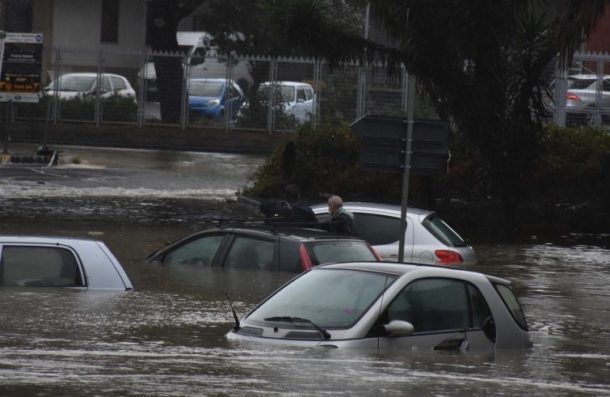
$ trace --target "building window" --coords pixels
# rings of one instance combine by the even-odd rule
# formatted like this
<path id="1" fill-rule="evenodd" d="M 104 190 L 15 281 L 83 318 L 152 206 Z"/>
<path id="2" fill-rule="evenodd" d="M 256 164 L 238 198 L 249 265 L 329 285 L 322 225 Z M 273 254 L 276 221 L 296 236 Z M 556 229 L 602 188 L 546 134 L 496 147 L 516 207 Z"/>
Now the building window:
<path id="1" fill-rule="evenodd" d="M 33 17 L 32 2 L 31 0 L 8 0 L 3 2 L 4 8 L 4 29 L 8 32 L 32 32 Z"/>
<path id="2" fill-rule="evenodd" d="M 102 0 L 101 25 L 101 43 L 118 43 L 119 12 L 119 0 Z"/>

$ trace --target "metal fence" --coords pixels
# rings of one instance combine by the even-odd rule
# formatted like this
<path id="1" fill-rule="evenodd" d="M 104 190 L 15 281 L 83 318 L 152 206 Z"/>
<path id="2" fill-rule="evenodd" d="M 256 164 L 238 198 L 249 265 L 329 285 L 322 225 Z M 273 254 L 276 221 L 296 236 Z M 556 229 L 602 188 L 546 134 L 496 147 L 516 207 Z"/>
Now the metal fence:
<path id="1" fill-rule="evenodd" d="M 43 91 L 39 103 L 14 103 L 15 119 L 43 120 L 50 123 L 67 122 L 93 123 L 97 125 L 112 123 L 126 123 L 140 126 L 155 125 L 179 126 L 183 128 L 200 127 L 228 129 L 234 128 L 260 130 L 271 132 L 293 131 L 302 124 L 311 123 L 314 127 L 327 122 L 345 121 L 350 122 L 373 110 L 376 114 L 399 115 L 405 112 L 404 71 L 390 77 L 382 67 L 362 67 L 356 64 L 345 64 L 332 66 L 320 60 L 258 57 L 225 57 L 212 54 L 205 57 L 180 53 L 153 53 L 145 51 L 120 51 L 55 48 L 44 53 Z M 133 91 L 121 90 L 110 80 L 111 73 L 126 77 Z M 69 81 L 69 75 L 80 73 L 82 84 Z M 215 91 L 211 86 L 217 89 L 228 81 L 228 86 Z"/>
<path id="2" fill-rule="evenodd" d="M 406 73 L 402 69 L 390 76 L 384 67 L 353 64 L 330 65 L 320 60 L 258 57 L 226 57 L 210 54 L 203 58 L 197 54 L 177 53 L 152 53 L 148 51 L 125 51 L 55 48 L 46 51 L 43 58 L 43 86 L 54 83 L 53 88 L 44 90 L 38 103 L 14 103 L 14 119 L 42 120 L 49 123 L 68 122 L 93 123 L 97 125 L 125 123 L 143 127 L 149 125 L 168 125 L 186 128 L 252 129 L 273 132 L 292 131 L 302 124 L 310 123 L 315 127 L 328 122 L 351 122 L 366 114 L 406 116 Z M 553 81 L 553 122 L 563 126 L 591 125 L 610 127 L 610 55 L 577 53 L 574 58 L 576 67 L 567 72 L 556 71 Z M 69 87 L 56 79 L 72 73 L 85 73 L 90 84 L 81 84 L 79 94 L 67 91 Z M 416 117 L 436 118 L 433 108 L 420 98 L 416 102 Z M 234 82 L 237 87 L 227 87 L 211 93 L 202 86 L 213 79 Z M 134 90 L 127 93 L 107 78 L 112 73 L 126 78 Z M 297 82 L 311 88 L 302 92 L 295 87 L 291 94 L 287 82 Z M 202 92 L 196 92 L 197 79 Z"/>
<path id="3" fill-rule="evenodd" d="M 606 128 L 610 128 L 610 54 L 590 53 L 575 53 L 573 67 L 566 71 L 557 70 L 553 84 L 553 113 L 555 124 L 562 126 L 578 126 L 589 125 Z"/>

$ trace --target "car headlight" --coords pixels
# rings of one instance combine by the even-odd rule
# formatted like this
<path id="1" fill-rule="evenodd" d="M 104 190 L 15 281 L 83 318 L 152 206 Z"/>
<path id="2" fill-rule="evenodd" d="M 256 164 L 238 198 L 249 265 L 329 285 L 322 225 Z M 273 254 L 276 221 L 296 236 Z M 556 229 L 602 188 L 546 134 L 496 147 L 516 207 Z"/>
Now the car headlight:
<path id="1" fill-rule="evenodd" d="M 214 99 L 209 101 L 208 102 L 208 106 L 218 106 L 220 104 L 220 100 L 218 99 Z"/>

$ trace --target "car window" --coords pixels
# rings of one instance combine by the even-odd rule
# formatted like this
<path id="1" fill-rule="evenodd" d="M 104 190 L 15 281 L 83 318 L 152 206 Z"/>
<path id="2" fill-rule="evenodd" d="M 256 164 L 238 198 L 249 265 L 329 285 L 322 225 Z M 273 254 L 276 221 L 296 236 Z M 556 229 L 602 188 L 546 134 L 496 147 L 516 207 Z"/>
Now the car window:
<path id="1" fill-rule="evenodd" d="M 290 316 L 308 319 L 323 328 L 332 329 L 351 327 L 366 311 L 387 287 L 395 281 L 396 276 L 378 273 L 350 270 L 334 269 L 312 270 L 279 291 L 250 314 L 247 318 L 253 321 L 264 322 L 266 318 L 278 316 Z"/>
<path id="2" fill-rule="evenodd" d="M 595 78 L 591 78 L 579 79 L 572 78 L 568 80 L 568 88 L 571 89 L 585 89 L 592 85 L 596 80 Z"/>
<path id="3" fill-rule="evenodd" d="M 96 81 L 96 76 L 67 75 L 63 75 L 57 82 L 54 82 L 47 87 L 50 89 L 58 89 L 64 91 L 87 92 L 91 91 Z"/>
<path id="4" fill-rule="evenodd" d="M 43 247 L 5 246 L 2 250 L 2 255 L 0 259 L 0 285 L 9 286 L 33 286 L 56 287 L 79 287 L 84 286 L 82 274 L 75 256 L 69 249 L 54 247 Z"/>
<path id="5" fill-rule="evenodd" d="M 355 241 L 334 241 L 330 242 L 322 241 L 309 243 L 307 245 L 309 249 L 313 254 L 314 265 L 329 263 L 347 262 L 354 261 L 376 261 L 377 259 L 369 247 L 365 242 Z"/>
<path id="6" fill-rule="evenodd" d="M 380 245 L 393 243 L 399 240 L 400 236 L 400 219 L 394 217 L 371 214 L 367 214 L 355 212 L 352 211 L 354 218 L 354 225 L 359 237 L 364 239 L 373 245 Z"/>
<path id="7" fill-rule="evenodd" d="M 610 80 L 606 79 L 604 79 L 603 82 L 603 86 L 602 90 L 605 91 L 610 91 Z"/>
<path id="8" fill-rule="evenodd" d="M 466 246 L 466 242 L 451 227 L 440 218 L 435 215 L 429 215 L 421 224 L 433 235 L 440 241 L 446 245 L 456 247 L 462 247 Z"/>
<path id="9" fill-rule="evenodd" d="M 107 76 L 103 76 L 102 79 L 102 87 L 101 92 L 104 93 L 111 92 L 112 90 L 112 89 L 109 77 Z"/>
<path id="10" fill-rule="evenodd" d="M 389 321 L 396 320 L 406 321 L 414 325 L 414 333 L 423 332 L 464 329 L 470 328 L 470 313 L 467 289 L 462 281 L 449 279 L 432 278 L 418 280 L 408 285 L 395 299 L 388 308 L 387 312 Z"/>
<path id="11" fill-rule="evenodd" d="M 470 284 L 468 286 L 468 292 L 470 299 L 472 311 L 472 315 L 473 327 L 477 328 L 481 327 L 486 320 L 492 316 L 491 312 L 487 303 L 482 295 L 478 289 L 478 288 Z"/>
<path id="12" fill-rule="evenodd" d="M 313 98 L 313 90 L 311 88 L 307 87 L 305 89 L 306 99 L 308 100 L 312 100 Z"/>
<path id="13" fill-rule="evenodd" d="M 127 87 L 125 83 L 121 78 L 114 76 L 110 76 L 113 88 L 114 91 L 118 91 L 122 90 L 127 89 Z"/>
<path id="14" fill-rule="evenodd" d="M 212 235 L 198 238 L 187 242 L 172 250 L 163 257 L 162 264 L 202 264 L 204 265 L 211 264 L 223 239 L 223 235 Z"/>
<path id="15" fill-rule="evenodd" d="M 273 241 L 257 239 L 245 237 L 236 237 L 230 248 L 229 252 L 225 261 L 225 267 L 229 268 L 240 269 L 263 270 L 272 270 L 275 246 Z"/>
<path id="16" fill-rule="evenodd" d="M 297 101 L 302 101 L 304 102 L 306 100 L 306 96 L 304 87 L 298 87 L 297 90 Z"/>
<path id="17" fill-rule="evenodd" d="M 278 257 L 279 270 L 283 272 L 294 272 L 299 273 L 303 271 L 303 264 L 301 258 L 300 247 L 300 243 L 295 242 L 288 240 L 280 239 L 279 242 L 279 259 Z"/>
<path id="18" fill-rule="evenodd" d="M 512 316 L 521 328 L 527 331 L 528 329 L 527 324 L 524 313 L 516 297 L 510 287 L 506 285 L 502 284 L 494 284 L 495 287 L 502 299 L 505 304 L 509 310 Z"/>
<path id="19" fill-rule="evenodd" d="M 188 93 L 193 96 L 214 97 L 220 97 L 223 95 L 224 87 L 224 82 L 218 81 L 203 81 L 191 80 L 189 84 Z"/>

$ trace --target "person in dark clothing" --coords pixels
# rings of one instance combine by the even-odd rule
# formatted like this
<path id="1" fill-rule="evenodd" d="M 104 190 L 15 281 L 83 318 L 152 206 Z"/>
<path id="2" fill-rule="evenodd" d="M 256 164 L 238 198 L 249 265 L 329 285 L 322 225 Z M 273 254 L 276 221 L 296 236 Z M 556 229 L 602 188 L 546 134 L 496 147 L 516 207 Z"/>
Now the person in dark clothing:
<path id="1" fill-rule="evenodd" d="M 343 208 L 343 199 L 335 194 L 328 199 L 328 206 L 331 219 L 328 223 L 328 230 L 333 233 L 340 234 L 346 234 L 351 235 L 355 234 L 353 219 L 353 215 Z"/>

